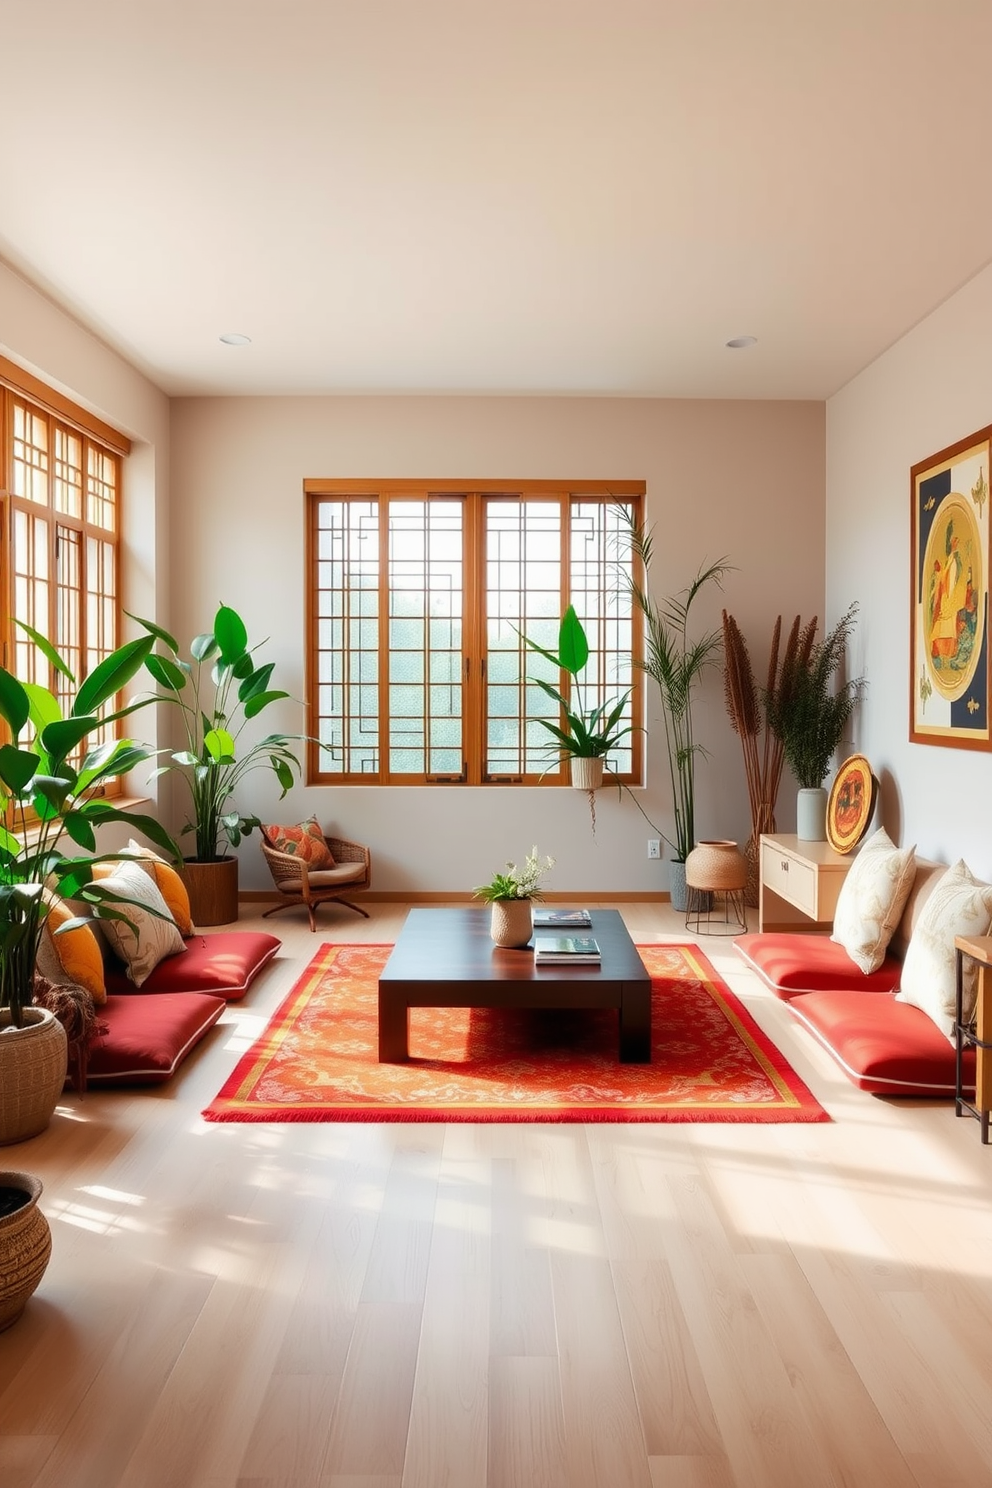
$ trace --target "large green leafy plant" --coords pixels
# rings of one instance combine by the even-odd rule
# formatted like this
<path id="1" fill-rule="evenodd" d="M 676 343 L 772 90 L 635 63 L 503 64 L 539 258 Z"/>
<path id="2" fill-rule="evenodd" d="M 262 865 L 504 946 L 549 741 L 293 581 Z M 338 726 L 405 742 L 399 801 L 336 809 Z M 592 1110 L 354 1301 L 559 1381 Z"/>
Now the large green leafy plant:
<path id="1" fill-rule="evenodd" d="M 633 732 L 634 726 L 623 722 L 630 694 L 629 688 L 618 700 L 587 709 L 584 705 L 579 675 L 588 662 L 589 648 L 587 636 L 573 606 L 569 605 L 559 625 L 558 653 L 553 653 L 526 637 L 521 637 L 528 647 L 547 659 L 553 666 L 568 673 L 572 680 L 569 698 L 547 680 L 528 678 L 558 705 L 564 725 L 541 718 L 535 720 L 552 735 L 547 747 L 558 757 L 606 758 L 622 739 Z"/>
<path id="2" fill-rule="evenodd" d="M 642 583 L 636 576 L 629 579 L 631 595 L 645 621 L 645 656 L 637 663 L 658 685 L 663 714 L 665 739 L 673 801 L 674 831 L 670 837 L 662 833 L 671 848 L 676 862 L 684 862 L 695 844 L 695 769 L 698 757 L 704 752 L 694 737 L 693 700 L 705 669 L 717 661 L 722 649 L 722 631 L 719 627 L 696 636 L 690 635 L 692 606 L 699 595 L 711 582 L 719 585 L 732 566 L 722 559 L 700 569 L 690 584 L 672 596 L 656 601 L 647 586 L 654 554 L 652 530 L 628 517 L 627 540 L 645 578 Z"/>
<path id="3" fill-rule="evenodd" d="M 112 803 L 100 794 L 105 784 L 150 759 L 156 751 L 130 739 L 113 739 L 87 747 L 87 737 L 152 701 L 148 698 L 119 709 L 107 708 L 144 664 L 153 644 L 151 636 L 132 641 L 112 652 L 79 686 L 63 659 L 42 635 L 22 626 L 57 672 L 76 689 L 65 713 L 54 693 L 34 682 L 22 681 L 0 666 L 0 713 L 11 735 L 0 747 L 0 802 L 4 809 L 0 827 L 0 1009 L 9 1010 L 12 1025 L 21 1027 L 23 1009 L 31 1003 L 38 947 L 49 911 L 49 893 L 99 906 L 101 915 L 126 919 L 127 900 L 91 879 L 99 826 L 123 821 L 177 859 L 180 851 L 156 819 Z"/>
<path id="4" fill-rule="evenodd" d="M 291 695 L 270 685 L 275 663 L 258 664 L 242 618 L 231 607 L 219 606 L 211 630 L 196 636 L 190 644 L 190 659 L 182 658 L 177 640 L 166 630 L 137 616 L 132 617 L 148 631 L 150 648 L 158 639 L 170 654 L 150 653 L 143 663 L 159 687 L 159 696 L 177 705 L 185 734 L 185 747 L 173 753 L 169 763 L 159 767 L 153 775 L 178 770 L 188 789 L 191 814 L 181 832 L 195 834 L 195 862 L 214 862 L 224 857 L 223 844 L 235 847 L 261 823 L 257 816 L 241 814 L 232 797 L 249 773 L 259 769 L 272 770 L 281 788 L 280 800 L 289 791 L 300 771 L 300 762 L 290 746 L 305 738 L 276 731 L 252 742 L 244 737 L 246 726 L 273 703 Z"/>

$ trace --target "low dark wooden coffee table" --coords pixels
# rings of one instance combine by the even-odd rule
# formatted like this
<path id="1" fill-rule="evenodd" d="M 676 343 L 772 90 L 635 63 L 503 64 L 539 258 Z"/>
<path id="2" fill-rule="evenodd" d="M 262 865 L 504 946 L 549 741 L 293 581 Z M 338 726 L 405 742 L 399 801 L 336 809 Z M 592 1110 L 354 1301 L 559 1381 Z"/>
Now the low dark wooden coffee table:
<path id="1" fill-rule="evenodd" d="M 490 910 L 482 908 L 411 909 L 379 981 L 379 1062 L 402 1062 L 408 1060 L 408 1012 L 411 1007 L 617 1008 L 619 1017 L 619 1057 L 621 1062 L 649 1062 L 651 1057 L 651 982 L 617 910 L 592 910 L 592 927 L 581 933 L 596 937 L 602 954 L 601 964 L 535 966 L 533 950 L 497 948 L 489 938 Z"/>

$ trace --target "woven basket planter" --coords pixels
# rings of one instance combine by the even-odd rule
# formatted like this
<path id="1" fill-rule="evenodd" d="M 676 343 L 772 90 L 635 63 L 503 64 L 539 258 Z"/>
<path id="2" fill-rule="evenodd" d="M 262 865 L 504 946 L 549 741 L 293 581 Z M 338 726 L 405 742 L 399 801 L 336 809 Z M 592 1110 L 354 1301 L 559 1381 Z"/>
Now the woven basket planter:
<path id="1" fill-rule="evenodd" d="M 533 925 L 532 902 L 528 899 L 493 901 L 492 906 L 490 936 L 496 945 L 506 948 L 519 948 L 527 945 L 532 933 Z"/>
<path id="2" fill-rule="evenodd" d="M 42 1191 L 42 1182 L 32 1175 L 14 1171 L 0 1171 L 0 1191 L 19 1190 L 25 1195 L 25 1202 L 9 1214 L 0 1214 L 0 1332 L 9 1327 L 21 1316 L 27 1302 L 36 1289 L 47 1267 L 52 1247 L 51 1233 L 47 1220 L 36 1204 Z"/>
<path id="3" fill-rule="evenodd" d="M 67 1042 L 64 1028 L 48 1009 L 28 1007 L 23 1011 L 24 1027 L 12 1027 L 9 1011 L 0 1012 L 0 1146 L 20 1142 L 36 1135 L 47 1127 L 63 1088 L 67 1069 Z"/>

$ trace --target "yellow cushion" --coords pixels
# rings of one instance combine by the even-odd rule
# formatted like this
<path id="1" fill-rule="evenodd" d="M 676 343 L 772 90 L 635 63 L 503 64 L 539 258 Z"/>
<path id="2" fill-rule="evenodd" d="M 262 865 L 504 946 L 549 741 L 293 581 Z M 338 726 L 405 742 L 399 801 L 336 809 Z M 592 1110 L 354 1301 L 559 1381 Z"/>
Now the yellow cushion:
<path id="1" fill-rule="evenodd" d="M 61 978 L 48 976 L 50 980 L 70 981 L 86 989 L 92 997 L 95 1004 L 102 1005 L 107 999 L 103 961 L 99 944 L 95 934 L 88 926 L 82 926 L 59 934 L 55 933 L 59 927 L 76 917 L 71 909 L 61 901 L 50 900 L 42 947 L 39 953 L 39 961 L 43 963 L 52 952 L 63 974 Z"/>

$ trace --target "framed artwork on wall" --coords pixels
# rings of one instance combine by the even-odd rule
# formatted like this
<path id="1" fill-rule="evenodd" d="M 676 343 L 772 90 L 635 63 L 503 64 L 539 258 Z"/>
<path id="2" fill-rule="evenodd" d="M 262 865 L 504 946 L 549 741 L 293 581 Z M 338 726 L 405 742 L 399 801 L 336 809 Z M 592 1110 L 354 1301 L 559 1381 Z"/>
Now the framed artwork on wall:
<path id="1" fill-rule="evenodd" d="M 992 751 L 990 727 L 989 613 L 990 531 L 989 478 L 992 431 L 992 425 L 911 467 L 912 547 L 910 742 Z"/>

